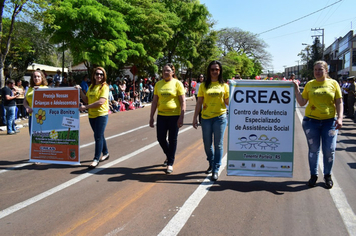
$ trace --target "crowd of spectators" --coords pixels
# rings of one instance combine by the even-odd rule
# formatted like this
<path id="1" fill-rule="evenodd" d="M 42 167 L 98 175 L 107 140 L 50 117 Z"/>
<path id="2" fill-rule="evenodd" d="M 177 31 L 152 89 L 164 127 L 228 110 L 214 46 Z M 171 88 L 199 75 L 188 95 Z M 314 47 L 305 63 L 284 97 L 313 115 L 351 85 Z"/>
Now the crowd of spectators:
<path id="1" fill-rule="evenodd" d="M 155 78 L 149 79 L 140 79 L 134 83 L 128 76 L 112 80 L 107 81 L 110 89 L 109 100 L 110 113 L 116 113 L 120 111 L 126 111 L 143 108 L 145 103 L 151 103 L 153 96 L 153 90 L 156 80 Z M 11 89 L 14 94 L 19 93 L 16 99 L 16 112 L 15 117 L 16 121 L 24 120 L 28 119 L 29 116 L 23 106 L 23 99 L 29 87 L 29 82 L 24 80 L 16 80 L 15 85 Z M 77 84 L 74 79 L 71 72 L 61 75 L 61 71 L 58 70 L 54 76 L 47 76 L 46 72 L 43 69 L 42 71 L 47 79 L 49 88 L 62 87 L 72 87 Z M 79 83 L 85 93 L 87 92 L 90 85 L 90 81 L 87 74 L 82 77 L 82 81 Z M 6 112 L 2 101 L 0 105 L 1 111 L 0 125 L 6 125 Z M 2 91 L 1 89 L 0 95 L 2 95 Z"/>

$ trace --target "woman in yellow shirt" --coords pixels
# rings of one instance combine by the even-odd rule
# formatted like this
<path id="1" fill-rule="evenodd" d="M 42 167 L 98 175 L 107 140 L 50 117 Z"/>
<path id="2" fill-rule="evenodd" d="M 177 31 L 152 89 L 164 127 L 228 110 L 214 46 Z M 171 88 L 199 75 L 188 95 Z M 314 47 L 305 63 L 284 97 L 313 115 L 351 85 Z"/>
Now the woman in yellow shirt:
<path id="1" fill-rule="evenodd" d="M 331 172 L 335 156 L 336 143 L 338 130 L 342 127 L 343 115 L 343 106 L 342 95 L 340 87 L 336 80 L 329 78 L 328 73 L 328 64 L 324 61 L 318 61 L 314 63 L 314 75 L 315 79 L 308 82 L 305 86 L 302 94 L 300 93 L 298 83 L 294 80 L 296 98 L 300 106 L 308 104 L 306 108 L 302 124 L 308 142 L 309 154 L 309 164 L 311 177 L 308 183 L 309 187 L 314 187 L 318 178 L 318 163 L 320 148 L 320 139 L 322 142 L 322 146 L 324 169 L 324 174 L 325 186 L 329 189 L 333 187 L 333 182 L 331 176 Z"/>
<path id="2" fill-rule="evenodd" d="M 209 163 L 209 167 L 206 172 L 208 174 L 212 173 L 211 180 L 216 181 L 217 179 L 223 153 L 223 139 L 226 127 L 227 126 L 226 107 L 229 103 L 229 88 L 222 78 L 222 64 L 218 61 L 212 61 L 207 68 L 207 76 L 205 81 L 200 85 L 198 93 L 198 100 L 196 104 L 195 112 L 193 118 L 193 126 L 196 130 L 198 126 L 198 122 L 197 118 L 201 110 L 201 118 L 202 133 L 205 152 Z M 213 147 L 213 137 L 214 139 L 214 150 Z"/>
<path id="3" fill-rule="evenodd" d="M 38 70 L 36 70 L 32 75 L 30 81 L 30 86 L 26 93 L 25 98 L 23 104 L 26 110 L 26 111 L 29 115 L 29 122 L 28 120 L 29 128 L 29 132 L 31 136 L 32 129 L 31 125 L 32 117 L 33 108 L 32 110 L 32 104 L 34 89 L 41 88 L 47 88 L 48 83 L 42 71 Z"/>
<path id="4" fill-rule="evenodd" d="M 151 110 L 149 123 L 150 127 L 154 127 L 154 116 L 156 109 L 158 109 L 157 122 L 157 139 L 166 156 L 166 160 L 163 164 L 167 166 L 166 174 L 173 172 L 173 166 L 177 144 L 177 140 L 179 128 L 183 126 L 184 115 L 186 107 L 184 86 L 180 81 L 176 79 L 175 72 L 175 67 L 170 63 L 169 63 L 163 67 L 163 80 L 158 81 L 155 85 L 153 100 L 151 104 Z M 167 132 L 168 134 L 168 143 L 167 140 Z"/>
<path id="5" fill-rule="evenodd" d="M 95 150 L 94 159 L 89 168 L 94 168 L 99 165 L 99 161 L 103 161 L 109 159 L 109 154 L 105 138 L 104 133 L 108 120 L 108 116 L 109 106 L 108 104 L 109 88 L 108 84 L 106 82 L 107 77 L 104 68 L 100 67 L 96 67 L 92 75 L 91 84 L 86 94 L 81 90 L 80 96 L 86 105 L 82 104 L 78 110 L 83 111 L 88 110 L 88 115 L 90 124 L 92 129 L 94 133 L 95 145 Z M 100 158 L 102 152 L 103 156 Z"/>

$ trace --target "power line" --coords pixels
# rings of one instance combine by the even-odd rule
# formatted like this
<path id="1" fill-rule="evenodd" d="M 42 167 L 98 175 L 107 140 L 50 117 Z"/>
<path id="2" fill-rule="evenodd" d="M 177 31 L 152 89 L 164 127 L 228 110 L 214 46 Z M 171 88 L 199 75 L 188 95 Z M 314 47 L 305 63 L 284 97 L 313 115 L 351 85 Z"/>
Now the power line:
<path id="1" fill-rule="evenodd" d="M 298 21 L 307 17 L 321 11 L 338 3 L 342 1 L 343 0 L 339 0 L 339 1 L 333 3 L 327 6 L 316 11 L 304 16 L 297 19 L 284 24 L 279 26 L 263 32 L 258 34 L 259 35 L 269 32 L 282 27 L 292 23 Z"/>

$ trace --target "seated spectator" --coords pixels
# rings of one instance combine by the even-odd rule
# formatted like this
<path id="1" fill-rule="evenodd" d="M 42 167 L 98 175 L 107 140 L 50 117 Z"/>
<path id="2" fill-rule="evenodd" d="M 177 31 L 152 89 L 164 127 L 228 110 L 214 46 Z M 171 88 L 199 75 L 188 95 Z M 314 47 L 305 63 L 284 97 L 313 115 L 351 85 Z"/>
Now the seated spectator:
<path id="1" fill-rule="evenodd" d="M 109 102 L 109 107 L 112 112 L 115 113 L 120 111 L 120 105 L 117 101 L 113 100 L 112 100 L 110 101 Z"/>

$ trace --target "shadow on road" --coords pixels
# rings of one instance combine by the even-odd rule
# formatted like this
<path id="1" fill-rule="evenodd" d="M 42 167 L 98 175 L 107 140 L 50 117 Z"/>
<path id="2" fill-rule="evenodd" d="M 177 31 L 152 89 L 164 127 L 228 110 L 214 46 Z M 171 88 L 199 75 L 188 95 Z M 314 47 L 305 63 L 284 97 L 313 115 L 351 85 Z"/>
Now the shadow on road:
<path id="1" fill-rule="evenodd" d="M 297 192 L 306 190 L 311 188 L 303 181 L 291 181 L 277 182 L 255 181 L 250 181 L 246 182 L 238 181 L 230 181 L 218 180 L 210 189 L 210 191 L 220 191 L 231 190 L 241 192 L 251 192 L 264 191 L 272 193 L 276 195 L 282 195 L 286 192 Z M 323 183 L 318 183 L 317 186 L 323 186 Z"/>
<path id="2" fill-rule="evenodd" d="M 96 170 L 98 175 L 114 175 L 114 177 L 108 178 L 108 182 L 119 182 L 129 180 L 143 182 L 177 184 L 196 185 L 200 185 L 207 176 L 204 171 L 196 171 L 179 173 L 165 174 L 165 170 L 166 168 L 161 165 L 154 165 L 150 166 L 145 166 L 137 168 L 117 167 L 104 169 L 101 171 Z M 282 195 L 286 192 L 297 192 L 309 189 L 305 181 L 290 181 L 278 182 L 256 181 L 235 181 L 217 180 L 209 191 L 220 191 L 231 190 L 241 192 L 247 192 L 266 191 L 278 195 Z M 72 174 L 83 174 L 91 170 L 86 169 L 72 172 Z M 324 187 L 324 183 L 319 182 L 317 186 Z"/>
<path id="3" fill-rule="evenodd" d="M 11 166 L 20 164 L 27 163 L 28 161 L 28 159 L 24 159 L 26 160 L 11 161 L 3 160 L 0 161 L 0 169 L 6 169 L 9 168 L 5 166 Z"/>
<path id="4" fill-rule="evenodd" d="M 84 169 L 76 171 L 71 172 L 72 174 L 76 174 L 78 175 L 90 172 L 96 172 L 95 175 L 109 175 L 116 176 L 108 179 L 109 182 L 119 182 L 129 180 L 133 180 L 141 182 L 149 182 L 172 181 L 181 181 L 195 179 L 199 179 L 203 180 L 206 176 L 203 171 L 188 172 L 182 173 L 178 173 L 166 174 L 165 172 L 166 168 L 161 165 L 154 165 L 150 166 L 146 166 L 135 168 L 121 167 L 117 167 L 107 168 L 100 170 L 100 166 L 93 170 L 88 169 Z M 203 173 L 205 175 L 199 175 Z"/>
<path id="5" fill-rule="evenodd" d="M 356 169 L 356 163 L 346 163 L 348 164 L 350 168 L 355 169 Z"/>

